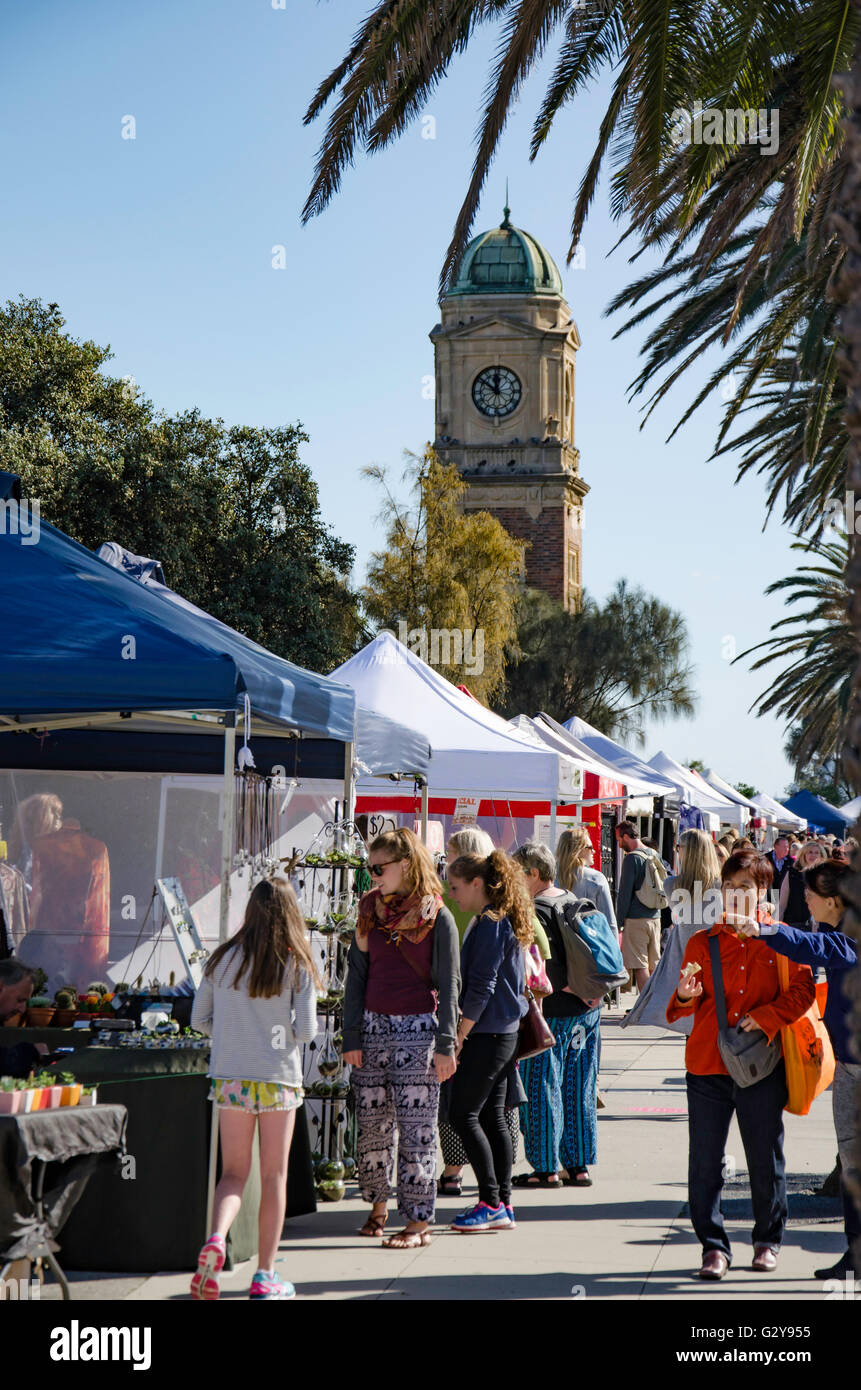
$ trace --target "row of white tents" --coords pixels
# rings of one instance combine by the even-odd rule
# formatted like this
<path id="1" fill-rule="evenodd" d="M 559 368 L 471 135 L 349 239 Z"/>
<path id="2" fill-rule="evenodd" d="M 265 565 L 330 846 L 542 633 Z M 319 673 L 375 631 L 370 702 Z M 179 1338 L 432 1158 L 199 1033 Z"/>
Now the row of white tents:
<path id="1" fill-rule="evenodd" d="M 747 799 L 711 770 L 700 776 L 660 751 L 648 763 L 576 717 L 561 725 L 544 713 L 506 721 L 447 680 L 388 631 L 381 632 L 370 644 L 332 673 L 332 679 L 352 687 L 361 706 L 420 731 L 432 747 L 426 794 L 439 798 L 479 796 L 486 800 L 546 802 L 552 821 L 558 804 L 584 803 L 584 775 L 588 772 L 617 785 L 629 811 L 650 809 L 654 797 L 670 797 L 699 811 L 707 828 L 717 830 L 721 825 L 743 831 L 753 818 L 781 828 L 803 828 L 806 822 L 766 795 Z M 358 795 L 380 787 L 359 767 Z"/>

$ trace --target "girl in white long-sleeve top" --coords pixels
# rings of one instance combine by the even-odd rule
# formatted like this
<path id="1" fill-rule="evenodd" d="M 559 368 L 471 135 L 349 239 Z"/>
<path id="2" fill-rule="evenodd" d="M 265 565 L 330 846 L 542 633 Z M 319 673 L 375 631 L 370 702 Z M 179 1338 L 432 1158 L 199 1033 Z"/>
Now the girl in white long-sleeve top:
<path id="1" fill-rule="evenodd" d="M 201 1250 L 190 1288 L 194 1299 L 218 1299 L 218 1276 L 225 1262 L 227 1233 L 239 1210 L 250 1168 L 255 1127 L 259 1127 L 260 1191 L 258 1269 L 251 1286 L 251 1299 L 285 1299 L 295 1297 L 293 1285 L 276 1278 L 274 1265 L 286 1210 L 287 1167 L 296 1111 L 303 1101 L 300 1045 L 316 1037 L 318 979 L 305 926 L 293 889 L 285 879 L 266 879 L 257 884 L 250 895 L 242 926 L 233 938 L 218 948 L 208 962 L 192 1008 L 192 1027 L 212 1034 L 210 1098 L 218 1108 L 223 1173 L 214 1193 L 213 1231 Z"/>

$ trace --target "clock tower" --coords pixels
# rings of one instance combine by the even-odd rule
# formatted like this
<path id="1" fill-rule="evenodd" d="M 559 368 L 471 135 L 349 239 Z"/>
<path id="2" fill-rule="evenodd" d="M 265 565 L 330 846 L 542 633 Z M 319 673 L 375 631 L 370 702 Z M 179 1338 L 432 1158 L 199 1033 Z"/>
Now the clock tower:
<path id="1" fill-rule="evenodd" d="M 574 611 L 580 607 L 582 588 L 582 507 L 588 488 L 579 475 L 579 454 L 574 444 L 575 358 L 580 341 L 554 260 L 532 236 L 510 224 L 508 206 L 501 225 L 474 238 L 467 247 L 455 278 L 440 302 L 441 320 L 430 334 L 435 350 L 436 451 L 443 461 L 456 464 L 468 487 L 463 506 L 490 511 L 517 540 L 529 543 L 525 556 L 526 582 Z"/>

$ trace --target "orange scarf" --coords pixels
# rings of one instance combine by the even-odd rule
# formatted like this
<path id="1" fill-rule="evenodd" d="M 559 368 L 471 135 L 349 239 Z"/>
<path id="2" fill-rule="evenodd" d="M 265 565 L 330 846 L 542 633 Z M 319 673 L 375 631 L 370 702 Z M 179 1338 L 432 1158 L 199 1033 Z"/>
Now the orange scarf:
<path id="1" fill-rule="evenodd" d="M 380 889 L 370 889 L 360 900 L 356 935 L 365 938 L 373 927 L 380 929 L 395 943 L 401 938 L 413 944 L 419 944 L 433 928 L 436 916 L 443 904 L 439 894 L 428 894 L 423 899 L 415 895 L 390 894 L 384 896 Z"/>

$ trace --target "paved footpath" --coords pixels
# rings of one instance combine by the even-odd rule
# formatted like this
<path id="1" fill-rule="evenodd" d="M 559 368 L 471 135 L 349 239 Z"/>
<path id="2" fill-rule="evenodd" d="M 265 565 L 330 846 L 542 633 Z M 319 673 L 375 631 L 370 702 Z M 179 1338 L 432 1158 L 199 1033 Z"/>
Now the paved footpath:
<path id="1" fill-rule="evenodd" d="M 600 1085 L 607 1104 L 599 1113 L 597 1162 L 592 1188 L 516 1191 L 516 1230 L 475 1236 L 457 1235 L 444 1224 L 467 1204 L 462 1199 L 439 1199 L 436 1231 L 429 1247 L 413 1251 L 387 1251 L 355 1234 L 367 1211 L 356 1195 L 289 1223 L 278 1269 L 305 1299 L 463 1300 L 510 1299 L 718 1299 L 823 1300 L 823 1285 L 811 1277 L 813 1268 L 835 1261 L 844 1247 L 840 1203 L 814 1194 L 836 1159 L 830 1093 L 818 1099 L 808 1117 L 786 1116 L 786 1145 L 791 1218 L 776 1272 L 760 1276 L 749 1269 L 751 1218 L 743 1148 L 734 1122 L 728 1143 L 724 1209 L 734 1245 L 734 1266 L 722 1284 L 704 1284 L 692 1276 L 699 1265 L 699 1248 L 691 1230 L 686 1207 L 687 1130 L 683 1059 L 684 1039 L 660 1028 L 620 1028 L 621 1013 L 605 1012 Z M 85 1274 L 75 1279 L 75 1298 L 187 1299 L 189 1275 L 166 1274 L 145 1278 Z M 222 1298 L 245 1298 L 254 1269 L 250 1261 L 222 1278 Z M 517 1171 L 527 1171 L 521 1148 Z M 46 1286 L 43 1297 L 54 1298 L 58 1291 Z M 476 1190 L 467 1182 L 466 1199 Z"/>

